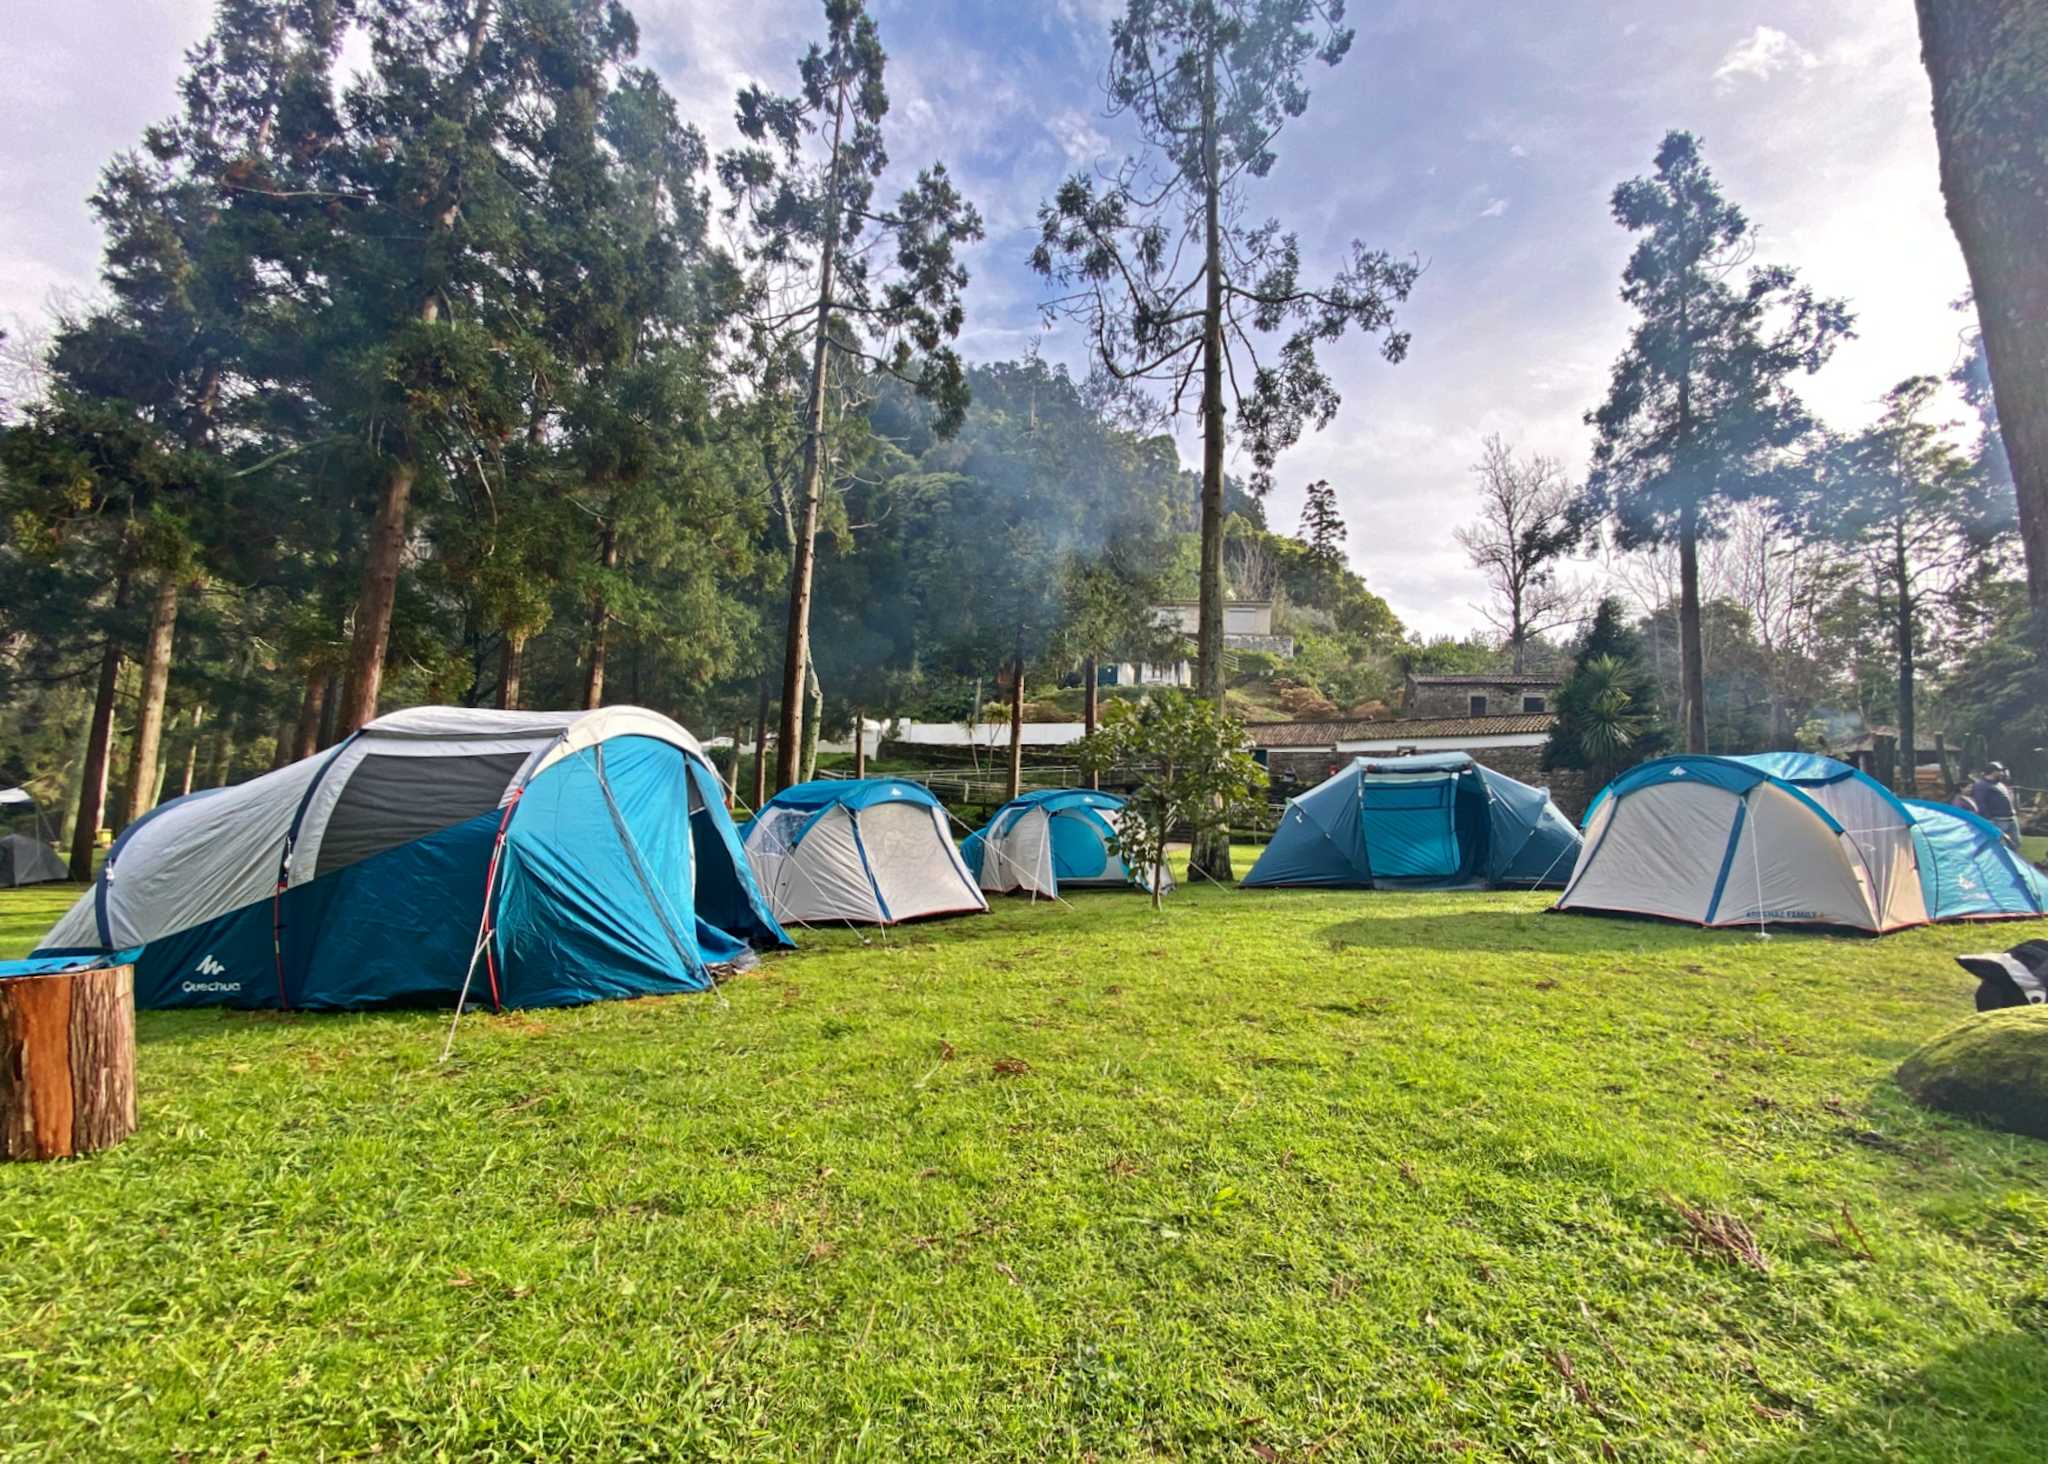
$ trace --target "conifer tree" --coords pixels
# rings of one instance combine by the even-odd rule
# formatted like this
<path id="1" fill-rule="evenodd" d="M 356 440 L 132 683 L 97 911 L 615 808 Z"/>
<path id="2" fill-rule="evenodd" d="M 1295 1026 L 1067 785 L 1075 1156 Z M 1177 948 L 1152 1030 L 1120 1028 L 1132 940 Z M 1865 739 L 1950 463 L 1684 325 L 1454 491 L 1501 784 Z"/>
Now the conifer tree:
<path id="1" fill-rule="evenodd" d="M 1595 513 L 1612 513 L 1621 548 L 1675 543 L 1679 552 L 1683 728 L 1687 751 L 1707 751 L 1699 560 L 1700 541 L 1716 532 L 1729 503 L 1773 491 L 1784 454 L 1813 430 L 1791 380 L 1819 369 L 1851 327 L 1850 313 L 1842 302 L 1818 298 L 1783 267 L 1753 267 L 1742 280 L 1730 280 L 1755 251 L 1751 226 L 1742 211 L 1726 199 L 1691 134 L 1674 130 L 1657 149 L 1654 175 L 1626 181 L 1614 190 L 1611 209 L 1618 224 L 1641 237 L 1623 274 L 1622 298 L 1639 316 L 1628 345 L 1613 368 L 1608 399 L 1586 419 L 1599 430 L 1585 503 Z"/>
<path id="2" fill-rule="evenodd" d="M 827 469 L 828 408 L 836 371 L 881 370 L 902 378 L 937 406 L 940 432 L 956 430 L 968 400 L 961 364 L 951 344 L 964 320 L 960 298 L 968 277 L 956 251 L 983 235 L 979 213 L 956 190 L 942 163 L 926 168 L 890 209 L 876 207 L 874 192 L 889 163 L 881 127 L 889 106 L 884 77 L 887 58 L 863 0 L 825 0 L 826 38 L 800 58 L 798 93 L 780 96 L 751 85 L 738 96 L 738 124 L 749 145 L 721 156 L 718 171 L 752 240 L 748 254 L 762 292 L 753 323 L 756 350 L 778 364 L 793 350 L 807 355 L 801 411 L 803 444 L 792 495 L 792 554 L 778 748 L 777 786 L 787 787 L 799 778 L 804 737 L 801 714 L 807 684 L 815 684 L 809 640 L 819 516 Z"/>
<path id="3" fill-rule="evenodd" d="M 1409 337 L 1393 327 L 1395 306 L 1406 299 L 1420 267 L 1354 241 L 1345 264 L 1320 287 L 1304 280 L 1301 241 L 1274 220 L 1246 223 L 1247 190 L 1278 162 L 1273 140 L 1309 103 L 1304 75 L 1311 61 L 1335 67 L 1353 43 L 1341 0 L 1132 0 L 1112 28 L 1107 93 L 1111 111 L 1131 119 L 1146 149 L 1106 181 L 1075 173 L 1040 208 L 1041 237 L 1030 258 L 1036 271 L 1064 291 L 1049 307 L 1080 322 L 1104 370 L 1128 385 L 1154 384 L 1175 414 L 1191 408 L 1203 425 L 1197 688 L 1220 707 L 1223 699 L 1225 456 L 1232 407 L 1254 464 L 1253 491 L 1267 492 L 1277 458 L 1308 428 L 1326 426 L 1339 406 L 1339 395 L 1315 351 L 1353 328 L 1381 338 L 1381 354 L 1392 363 L 1404 358 Z M 1196 849 L 1195 866 L 1215 879 L 1232 878 L 1227 832 Z"/>

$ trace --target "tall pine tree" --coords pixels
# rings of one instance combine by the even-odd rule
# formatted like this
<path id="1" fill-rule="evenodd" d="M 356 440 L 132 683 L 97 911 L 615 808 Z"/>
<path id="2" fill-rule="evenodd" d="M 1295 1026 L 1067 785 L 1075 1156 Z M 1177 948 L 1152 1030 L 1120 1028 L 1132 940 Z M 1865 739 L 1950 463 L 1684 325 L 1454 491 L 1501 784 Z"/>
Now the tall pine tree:
<path id="1" fill-rule="evenodd" d="M 1065 291 L 1051 307 L 1081 322 L 1100 364 L 1123 383 L 1164 390 L 1170 411 L 1187 411 L 1190 391 L 1203 429 L 1197 687 L 1220 707 L 1224 696 L 1224 462 L 1232 408 L 1254 464 L 1253 491 L 1267 491 L 1277 458 L 1310 424 L 1322 428 L 1338 409 L 1339 397 L 1315 350 L 1353 328 L 1379 337 L 1386 360 L 1402 360 L 1409 337 L 1393 327 L 1395 305 L 1406 299 L 1420 268 L 1353 241 L 1347 261 L 1325 285 L 1304 281 L 1300 240 L 1276 221 L 1246 222 L 1247 186 L 1272 172 L 1276 135 L 1307 109 L 1309 64 L 1337 65 L 1353 41 L 1339 0 L 1132 0 L 1112 29 L 1107 91 L 1111 112 L 1130 118 L 1147 150 L 1106 180 L 1074 174 L 1040 208 L 1041 238 L 1032 255 L 1034 269 Z M 1219 880 L 1233 877 L 1226 832 L 1197 847 L 1194 867 Z M 1272 352 L 1261 360 L 1255 341 L 1271 340 Z"/>
<path id="2" fill-rule="evenodd" d="M 825 0 L 826 40 L 810 47 L 799 63 L 800 90 L 781 96 L 750 85 L 738 97 L 738 123 L 749 145 L 722 156 L 718 169 L 752 238 L 749 254 L 763 292 L 753 326 L 760 355 L 779 366 L 793 350 L 808 356 L 801 411 L 803 442 L 790 511 L 792 552 L 778 749 L 777 786 L 787 787 L 799 778 L 803 737 L 801 710 L 807 681 L 816 682 L 809 642 L 820 506 L 827 474 L 828 411 L 836 372 L 879 370 L 898 375 L 939 406 L 942 430 L 956 429 L 968 399 L 962 369 L 952 345 L 964 320 L 961 297 L 968 278 L 957 251 L 983 235 L 980 216 L 955 188 L 942 163 L 927 167 L 891 207 L 876 208 L 874 192 L 888 165 L 882 126 L 889 105 L 884 79 L 887 58 L 863 0 Z"/>
<path id="3" fill-rule="evenodd" d="M 1708 743 L 1701 622 L 1699 550 L 1731 502 L 1771 491 L 1784 454 L 1807 435 L 1813 426 L 1791 385 L 1793 377 L 1818 370 L 1851 327 L 1845 304 L 1816 297 L 1784 267 L 1754 267 L 1743 280 L 1730 282 L 1755 249 L 1751 226 L 1742 211 L 1726 199 L 1691 134 L 1673 131 L 1658 148 L 1654 174 L 1622 183 L 1612 195 L 1613 216 L 1624 228 L 1641 236 L 1623 274 L 1622 299 L 1638 313 L 1628 345 L 1613 367 L 1609 396 L 1586 420 L 1599 430 L 1586 502 L 1596 512 L 1612 513 L 1622 548 L 1675 542 L 1679 556 L 1683 728 L 1687 751 L 1706 752 Z"/>

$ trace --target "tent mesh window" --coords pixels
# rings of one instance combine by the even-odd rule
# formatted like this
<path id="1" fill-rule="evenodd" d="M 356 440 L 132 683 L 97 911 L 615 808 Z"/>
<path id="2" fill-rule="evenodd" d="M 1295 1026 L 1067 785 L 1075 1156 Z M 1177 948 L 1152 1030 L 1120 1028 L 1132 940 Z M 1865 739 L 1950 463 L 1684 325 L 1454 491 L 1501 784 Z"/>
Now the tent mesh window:
<path id="1" fill-rule="evenodd" d="M 446 829 L 498 807 L 507 787 L 529 756 L 524 751 L 447 757 L 370 754 L 353 771 L 328 820 L 320 842 L 316 877 Z"/>
<path id="2" fill-rule="evenodd" d="M 794 852 L 794 840 L 809 819 L 808 811 L 769 808 L 760 815 L 750 840 L 756 853 L 766 857 L 787 857 Z"/>

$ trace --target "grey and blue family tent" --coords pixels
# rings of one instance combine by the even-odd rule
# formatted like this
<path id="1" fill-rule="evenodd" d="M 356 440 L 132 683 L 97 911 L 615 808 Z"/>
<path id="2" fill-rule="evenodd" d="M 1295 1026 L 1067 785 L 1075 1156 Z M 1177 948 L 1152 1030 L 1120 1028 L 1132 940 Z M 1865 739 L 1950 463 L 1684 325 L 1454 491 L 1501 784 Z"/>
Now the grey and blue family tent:
<path id="1" fill-rule="evenodd" d="M 377 719 L 329 751 L 238 785 L 174 799 L 128 827 L 112 849 L 93 888 L 48 932 L 36 956 L 91 955 L 135 946 L 137 1005 L 338 1008 L 453 1002 L 479 954 L 477 991 L 497 1006 L 553 1006 L 707 988 L 713 968 L 789 943 L 756 888 L 713 770 L 692 736 L 668 718 L 635 707 L 565 714 L 422 707 Z"/>
<path id="2" fill-rule="evenodd" d="M 65 863 L 53 851 L 50 828 L 33 796 L 21 788 L 0 789 L 0 888 L 12 888 L 31 884 L 64 881 L 69 877 Z"/>
<path id="3" fill-rule="evenodd" d="M 1112 845 L 1126 800 L 1091 788 L 1035 789 L 1002 806 L 983 828 L 962 842 L 960 853 L 983 891 L 1058 896 L 1063 890 L 1080 887 L 1151 887 L 1149 873 L 1130 869 Z M 1171 876 L 1161 873 L 1165 885 L 1171 888 Z"/>
<path id="4" fill-rule="evenodd" d="M 1936 921 L 2023 917 L 2042 913 L 2048 892 L 2040 878 L 2006 850 L 1992 827 L 1957 810 L 1906 802 L 1857 769 L 1825 757 L 1800 753 L 1771 753 L 1737 757 L 1682 756 L 1659 759 L 1630 770 L 1603 789 L 1587 815 L 1585 847 L 1557 909 L 1646 915 L 1710 926 L 1816 924 L 1880 933 Z"/>
<path id="5" fill-rule="evenodd" d="M 1456 752 L 1372 759 L 1360 758 L 1288 804 L 1269 844 L 1242 882 L 1245 887 L 1308 886 L 1360 888 L 1435 889 L 1561 885 L 1577 854 L 1579 834 L 1543 789 L 1530 787 Z"/>
<path id="6" fill-rule="evenodd" d="M 741 838 L 758 884 L 778 920 L 802 923 L 824 921 L 887 924 L 926 917 L 988 910 L 987 902 L 953 844 L 943 807 L 926 787 L 900 779 L 814 780 L 779 792 L 747 825 Z"/>

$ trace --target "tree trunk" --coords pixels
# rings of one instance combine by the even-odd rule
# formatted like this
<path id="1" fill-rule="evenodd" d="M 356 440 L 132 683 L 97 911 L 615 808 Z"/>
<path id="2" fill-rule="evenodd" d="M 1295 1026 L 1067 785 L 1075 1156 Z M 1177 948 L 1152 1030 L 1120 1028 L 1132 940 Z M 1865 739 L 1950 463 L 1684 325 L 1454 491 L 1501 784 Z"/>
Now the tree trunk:
<path id="1" fill-rule="evenodd" d="M 1895 631 L 1898 666 L 1897 684 L 1899 744 L 1903 773 L 1897 790 L 1906 796 L 1918 798 L 1915 692 L 1914 599 L 1911 593 L 1911 577 L 1902 534 L 1895 539 L 1893 571 L 1896 611 Z"/>
<path id="2" fill-rule="evenodd" d="M 329 672 L 317 670 L 308 674 L 292 746 L 292 760 L 302 760 L 316 755 L 322 718 L 329 693 L 331 677 Z"/>
<path id="3" fill-rule="evenodd" d="M 791 786 L 796 780 L 800 764 L 804 694 L 807 678 L 817 522 L 822 487 L 824 430 L 829 358 L 829 325 L 833 302 L 840 224 L 838 205 L 845 98 L 843 87 L 836 100 L 825 234 L 822 242 L 811 377 L 805 417 L 805 439 L 797 516 L 792 528 L 792 561 L 777 764 L 777 790 Z"/>
<path id="4" fill-rule="evenodd" d="M 123 825 L 134 822 L 152 807 L 179 599 L 179 587 L 175 576 L 166 572 L 158 583 L 145 642 L 136 726 L 131 747 Z"/>
<path id="5" fill-rule="evenodd" d="M 274 740 L 272 771 L 282 769 L 291 763 L 296 739 L 297 717 L 280 721 Z"/>
<path id="6" fill-rule="evenodd" d="M 92 878 L 99 831 L 105 819 L 108 772 L 111 761 L 113 719 L 123 656 L 117 632 L 110 631 L 103 650 L 84 762 L 69 864 L 69 877 L 75 882 L 89 882 Z M 115 612 L 125 608 L 129 597 L 131 579 L 124 545 L 112 602 Z"/>
<path id="7" fill-rule="evenodd" d="M 1698 555 L 1699 537 L 1697 509 L 1690 503 L 1682 510 L 1679 535 L 1680 565 L 1681 709 L 1687 752 L 1702 755 L 1708 751 L 1704 680 L 1703 647 Z"/>
<path id="8" fill-rule="evenodd" d="M 865 744 L 864 710 L 856 706 L 853 710 L 854 751 L 854 776 L 858 779 L 866 777 L 866 768 L 867 760 Z"/>
<path id="9" fill-rule="evenodd" d="M 340 716 L 342 699 L 342 687 L 334 675 L 330 672 L 328 693 L 324 701 L 320 721 L 317 750 L 323 751 L 336 745 L 341 739 Z"/>
<path id="10" fill-rule="evenodd" d="M 744 731 L 744 724 L 736 720 L 732 727 L 732 744 L 725 778 L 728 794 L 728 807 L 737 804 L 739 796 L 739 779 Z"/>
<path id="11" fill-rule="evenodd" d="M 808 693 L 804 710 L 801 755 L 801 779 L 810 782 L 815 776 L 818 744 L 822 731 L 823 697 L 822 688 L 816 673 L 815 664 L 807 659 L 806 670 Z"/>
<path id="12" fill-rule="evenodd" d="M 372 524 L 357 603 L 347 679 L 338 717 L 338 732 L 346 736 L 375 718 L 405 541 L 405 524 L 410 496 L 417 474 L 417 466 L 408 456 L 393 465 L 387 474 Z"/>
<path id="13" fill-rule="evenodd" d="M 770 685 L 769 675 L 764 671 L 759 679 L 759 691 L 755 724 L 755 755 L 751 793 L 751 806 L 757 813 L 766 802 L 767 762 L 766 758 L 768 721 L 771 708 Z"/>
<path id="14" fill-rule="evenodd" d="M 1025 666 L 1023 633 L 1021 627 L 1018 633 L 1016 654 L 1011 667 L 1012 683 L 1009 702 L 1010 728 L 1007 769 L 1007 799 L 1014 800 L 1021 795 L 1022 744 Z"/>
<path id="15" fill-rule="evenodd" d="M 608 643 L 609 605 L 606 585 L 601 581 L 594 597 L 589 627 L 583 702 L 584 709 L 594 709 L 602 705 Z M 605 572 L 615 570 L 618 558 L 616 532 L 612 523 L 607 520 L 602 533 L 600 563 Z"/>
<path id="16" fill-rule="evenodd" d="M 136 1128 L 133 968 L 119 967 L 0 980 L 0 1159 L 46 1160 L 87 1154 L 117 1144 Z"/>
<path id="17" fill-rule="evenodd" d="M 216 738 L 214 761 L 210 779 L 210 787 L 227 787 L 232 774 L 236 748 L 234 727 L 232 722 L 223 722 Z"/>
<path id="18" fill-rule="evenodd" d="M 180 790 L 180 796 L 187 796 L 193 791 L 199 745 L 201 740 L 205 709 L 203 704 L 196 704 L 192 710 L 190 732 L 188 737 Z"/>
<path id="19" fill-rule="evenodd" d="M 1203 104 L 1205 279 L 1203 366 L 1203 452 L 1197 666 L 1197 693 L 1221 706 L 1225 702 L 1223 572 L 1223 532 L 1225 425 L 1223 394 L 1223 267 L 1220 214 L 1221 181 L 1219 163 L 1215 43 L 1211 37 L 1206 54 Z M 1234 880 L 1228 829 L 1220 829 L 1198 838 L 1190 856 L 1190 868 L 1223 882 Z"/>
<path id="20" fill-rule="evenodd" d="M 497 703 L 499 708 L 511 710 L 519 707 L 523 669 L 524 649 L 527 637 L 524 632 L 505 631 L 501 642 L 500 675 Z"/>
<path id="21" fill-rule="evenodd" d="M 1084 734 L 1091 737 L 1097 731 L 1099 719 L 1099 669 L 1097 657 L 1091 654 L 1083 661 L 1084 691 L 1083 704 Z M 1087 773 L 1087 786 L 1091 789 L 1099 789 L 1099 772 L 1091 768 Z"/>
<path id="22" fill-rule="evenodd" d="M 1969 270 L 2004 444 L 2014 475 L 2036 641 L 2048 654 L 2048 251 L 2048 153 L 2042 149 L 2042 117 L 2048 114 L 2048 7 L 2035 0 L 1917 0 L 1924 63 L 1930 75 L 1941 179 L 1947 212 Z"/>

